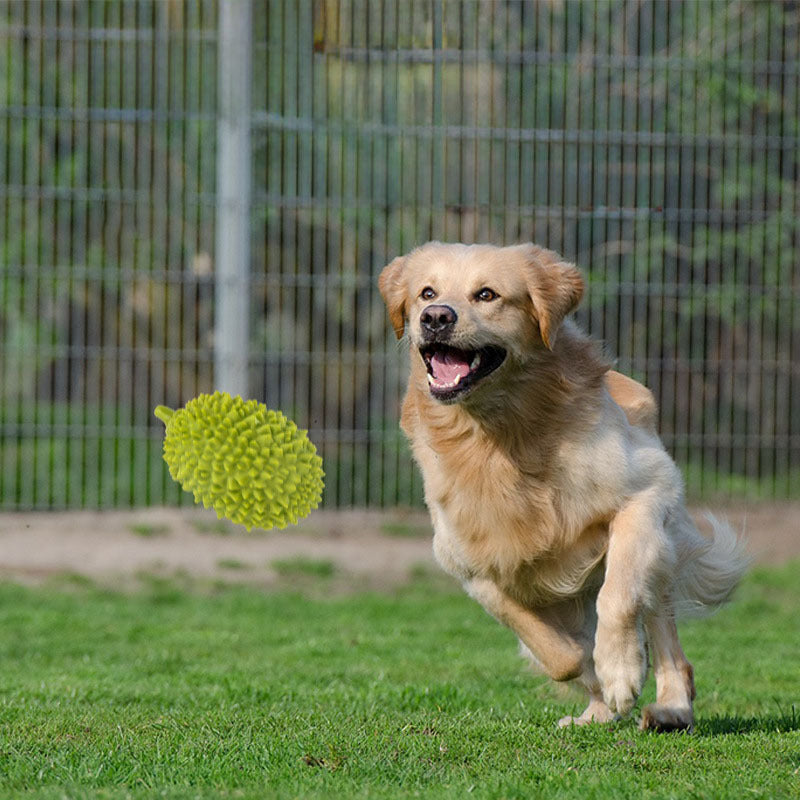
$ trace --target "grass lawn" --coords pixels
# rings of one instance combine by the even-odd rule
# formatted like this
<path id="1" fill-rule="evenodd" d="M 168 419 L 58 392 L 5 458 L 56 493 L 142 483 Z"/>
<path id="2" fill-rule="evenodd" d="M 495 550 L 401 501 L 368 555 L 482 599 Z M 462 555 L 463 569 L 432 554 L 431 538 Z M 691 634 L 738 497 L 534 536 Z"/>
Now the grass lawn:
<path id="1" fill-rule="evenodd" d="M 800 570 L 795 566 L 751 574 L 733 605 L 711 619 L 682 625 L 683 640 L 698 677 L 697 726 L 693 735 L 640 733 L 632 720 L 607 727 L 557 730 L 555 720 L 580 704 L 529 673 L 516 654 L 515 639 L 458 590 L 421 575 L 410 587 L 391 593 L 329 596 L 327 575 L 308 576 L 308 591 L 266 593 L 244 587 L 186 591 L 176 583 L 153 582 L 131 595 L 66 581 L 35 589 L 0 584 L 2 688 L 0 692 L 0 797 L 83 798 L 325 797 L 680 798 L 800 797 Z M 644 700 L 653 696 L 651 677 Z"/>

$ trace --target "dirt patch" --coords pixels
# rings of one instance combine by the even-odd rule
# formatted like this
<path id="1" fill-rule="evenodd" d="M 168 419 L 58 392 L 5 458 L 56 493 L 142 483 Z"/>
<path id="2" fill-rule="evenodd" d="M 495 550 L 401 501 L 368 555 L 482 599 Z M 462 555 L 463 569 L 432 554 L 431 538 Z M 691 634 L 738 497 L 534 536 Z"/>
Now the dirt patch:
<path id="1" fill-rule="evenodd" d="M 800 501 L 787 502 L 757 503 L 749 505 L 720 506 L 709 511 L 728 521 L 747 541 L 749 550 L 755 562 L 762 564 L 780 564 L 790 560 L 800 558 Z M 694 510 L 694 516 L 702 529 L 704 509 Z"/>
<path id="2" fill-rule="evenodd" d="M 268 585 L 295 577 L 332 576 L 342 582 L 362 587 L 377 588 L 396 586 L 420 570 L 436 570 L 430 545 L 431 530 L 427 515 L 420 511 L 318 511 L 296 526 L 284 531 L 246 533 L 241 527 L 215 520 L 215 514 L 198 509 L 151 508 L 137 511 L 0 513 L 0 577 L 35 582 L 60 574 L 77 574 L 104 583 L 126 582 L 141 575 L 184 575 L 194 578 Z M 800 503 L 778 503 L 712 509 L 745 535 L 756 563 L 781 563 L 800 556 Z"/>
<path id="3" fill-rule="evenodd" d="M 379 588 L 405 582 L 415 571 L 432 566 L 430 527 L 424 512 L 386 513 L 368 511 L 316 512 L 298 525 L 281 531 L 247 533 L 242 527 L 216 519 L 215 514 L 198 509 L 150 508 L 136 511 L 0 513 L 0 577 L 37 582 L 58 574 L 78 574 L 103 583 L 114 583 L 142 575 L 184 575 L 192 578 L 266 584 L 293 577 L 300 579 L 316 575 L 346 577 L 359 586 Z"/>

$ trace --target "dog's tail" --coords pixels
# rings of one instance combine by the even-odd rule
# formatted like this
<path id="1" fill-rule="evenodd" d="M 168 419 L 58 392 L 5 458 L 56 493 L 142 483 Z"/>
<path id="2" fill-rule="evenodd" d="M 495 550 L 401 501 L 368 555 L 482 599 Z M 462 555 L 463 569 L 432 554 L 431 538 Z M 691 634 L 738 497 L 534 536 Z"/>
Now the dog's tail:
<path id="1" fill-rule="evenodd" d="M 750 564 L 752 558 L 747 554 L 744 541 L 729 524 L 708 513 L 706 519 L 711 529 L 711 536 L 703 536 L 687 518 L 688 523 L 693 530 L 694 543 L 679 569 L 673 596 L 675 612 L 682 616 L 703 616 L 712 612 L 728 601 Z"/>

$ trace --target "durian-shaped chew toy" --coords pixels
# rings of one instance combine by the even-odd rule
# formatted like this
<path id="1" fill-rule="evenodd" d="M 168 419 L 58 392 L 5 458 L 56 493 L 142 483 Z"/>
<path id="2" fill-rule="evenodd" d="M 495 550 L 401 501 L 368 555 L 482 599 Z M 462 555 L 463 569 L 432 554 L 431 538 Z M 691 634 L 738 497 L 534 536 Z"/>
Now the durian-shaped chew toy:
<path id="1" fill-rule="evenodd" d="M 165 406 L 158 406 L 154 413 L 166 426 L 163 455 L 173 479 L 207 508 L 213 507 L 219 518 L 225 517 L 249 530 L 255 527 L 267 529 L 295 523 L 319 505 L 323 488 L 322 461 L 307 434 L 281 413 L 253 400 L 246 401 L 223 392 L 201 395 L 188 402 L 184 408 L 173 411 Z"/>

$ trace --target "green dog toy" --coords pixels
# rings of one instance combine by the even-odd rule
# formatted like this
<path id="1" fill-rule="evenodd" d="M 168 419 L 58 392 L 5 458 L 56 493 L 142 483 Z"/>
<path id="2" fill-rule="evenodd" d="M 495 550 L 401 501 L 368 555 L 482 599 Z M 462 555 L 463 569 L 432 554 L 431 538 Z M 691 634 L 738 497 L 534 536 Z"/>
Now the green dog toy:
<path id="1" fill-rule="evenodd" d="M 158 406 L 154 413 L 166 426 L 163 455 L 173 479 L 207 508 L 213 507 L 219 518 L 224 517 L 244 526 L 249 531 L 253 528 L 285 527 L 303 517 L 319 504 L 323 488 L 322 461 L 307 434 L 281 413 L 253 400 L 246 401 L 223 392 L 200 395 L 187 403 L 184 409 L 173 410 L 165 406 Z"/>

